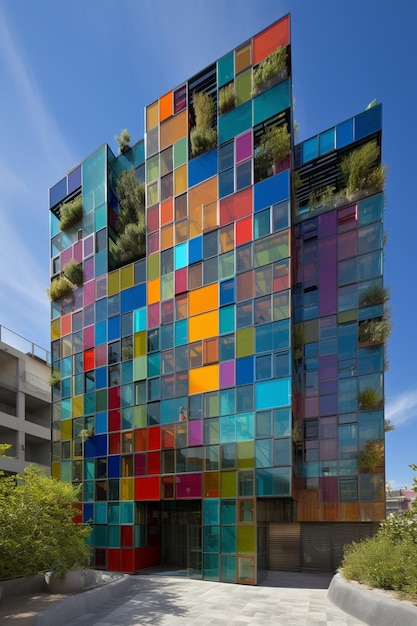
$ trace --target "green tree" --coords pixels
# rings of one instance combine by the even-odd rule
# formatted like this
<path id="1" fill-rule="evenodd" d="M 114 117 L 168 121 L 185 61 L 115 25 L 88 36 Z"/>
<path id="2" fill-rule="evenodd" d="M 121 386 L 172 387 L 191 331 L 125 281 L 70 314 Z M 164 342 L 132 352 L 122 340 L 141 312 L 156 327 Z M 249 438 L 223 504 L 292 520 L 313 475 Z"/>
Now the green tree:
<path id="1" fill-rule="evenodd" d="M 142 257 L 146 254 L 145 202 L 145 185 L 137 180 L 134 169 L 122 172 L 117 185 L 117 191 L 119 199 L 118 224 L 118 233 L 116 242 L 111 242 L 110 251 L 116 265 L 121 265 Z"/>
<path id="2" fill-rule="evenodd" d="M 8 457 L 7 452 L 11 447 L 11 444 L 1 444 L 0 442 L 0 457 Z"/>
<path id="3" fill-rule="evenodd" d="M 74 523 L 73 519 L 77 512 L 74 505 L 78 502 L 78 490 L 71 485 L 46 476 L 39 468 L 31 467 L 26 469 L 24 475 L 8 476 L 0 473 L 0 578 L 13 578 L 30 575 L 50 570 L 62 576 L 70 569 L 87 565 L 89 560 L 89 549 L 86 540 L 91 531 L 88 526 Z"/>

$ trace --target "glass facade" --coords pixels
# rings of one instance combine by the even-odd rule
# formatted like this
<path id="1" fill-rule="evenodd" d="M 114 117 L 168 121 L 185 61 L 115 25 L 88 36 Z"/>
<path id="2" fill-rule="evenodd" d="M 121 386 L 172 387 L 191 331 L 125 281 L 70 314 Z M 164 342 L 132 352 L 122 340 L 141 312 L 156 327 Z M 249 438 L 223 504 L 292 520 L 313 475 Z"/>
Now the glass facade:
<path id="1" fill-rule="evenodd" d="M 50 189 L 51 276 L 56 281 L 70 259 L 82 264 L 83 282 L 51 304 L 52 367 L 60 374 L 60 384 L 53 388 L 53 476 L 83 486 L 78 519 L 92 523 L 92 566 L 130 572 L 161 563 L 183 566 L 191 577 L 252 584 L 262 581 L 267 567 L 267 524 L 271 522 L 344 521 L 380 520 L 384 513 L 384 463 L 361 470 L 359 458 L 368 441 L 383 443 L 383 408 L 361 404 L 361 393 L 372 388 L 383 398 L 384 345 L 358 341 L 361 324 L 382 317 L 382 304 L 367 306 L 364 296 L 372 286 L 382 286 L 382 193 L 370 193 L 358 200 L 339 199 L 329 206 L 313 207 L 306 200 L 322 155 L 333 154 L 335 163 L 370 137 L 380 140 L 381 116 L 378 106 L 295 147 L 293 143 L 289 15 L 285 17 L 145 109 L 145 139 L 116 157 L 108 146 L 101 147 Z M 119 203 L 117 183 L 123 171 L 133 169 L 146 188 L 146 253 L 129 262 L 113 264 L 110 249 L 117 237 Z M 217 137 L 217 145 L 196 156 L 191 142 L 195 93 L 206 92 L 217 107 L 210 125 Z M 259 174 L 263 139 L 271 129 L 287 127 L 290 153 L 270 162 L 266 173 Z M 281 45 L 287 50 L 285 71 L 255 90 L 253 77 L 263 61 Z M 82 199 L 82 216 L 73 226 L 60 230 L 62 208 L 80 194 Z M 235 105 L 227 112 L 220 110 L 220 90 L 232 84 Z M 334 174 L 336 189 L 341 176 Z"/>

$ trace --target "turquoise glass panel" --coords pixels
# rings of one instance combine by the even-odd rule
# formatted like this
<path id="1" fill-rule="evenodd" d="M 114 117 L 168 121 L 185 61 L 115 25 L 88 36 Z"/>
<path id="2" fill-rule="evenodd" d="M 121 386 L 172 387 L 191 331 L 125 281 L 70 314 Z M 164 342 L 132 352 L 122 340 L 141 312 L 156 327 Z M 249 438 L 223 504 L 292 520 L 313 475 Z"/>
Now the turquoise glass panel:
<path id="1" fill-rule="evenodd" d="M 316 136 L 302 143 L 302 147 L 303 155 L 303 164 L 317 157 L 318 155 L 318 137 Z"/>
<path id="2" fill-rule="evenodd" d="M 219 581 L 219 574 L 220 576 L 219 567 L 219 554 L 204 554 L 203 561 L 203 579 L 208 580 Z"/>
<path id="3" fill-rule="evenodd" d="M 230 415 L 235 413 L 235 388 L 220 390 L 220 415 L 223 416 Z"/>
<path id="4" fill-rule="evenodd" d="M 215 498 L 212 498 L 203 500 L 203 525 L 219 525 L 219 499 Z"/>
<path id="5" fill-rule="evenodd" d="M 146 524 L 142 524 L 134 527 L 134 535 L 135 547 L 146 547 L 146 535 L 147 537 L 146 528 Z"/>
<path id="6" fill-rule="evenodd" d="M 175 270 L 177 270 L 187 266 L 188 262 L 188 247 L 186 242 L 177 245 L 174 249 L 174 264 Z"/>
<path id="7" fill-rule="evenodd" d="M 377 251 L 369 254 L 363 255 L 358 258 L 358 268 L 359 280 L 369 280 L 378 277 L 382 275 L 382 271 L 383 255 L 382 251 Z"/>
<path id="8" fill-rule="evenodd" d="M 220 334 L 223 334 L 235 331 L 235 306 L 233 305 L 220 308 L 219 313 L 219 320 Z"/>
<path id="9" fill-rule="evenodd" d="M 221 500 L 221 525 L 232 525 L 236 524 L 236 500 Z"/>
<path id="10" fill-rule="evenodd" d="M 108 524 L 119 524 L 120 522 L 120 504 L 118 503 L 109 503 L 108 506 Z"/>
<path id="11" fill-rule="evenodd" d="M 213 526 L 203 526 L 203 546 L 204 552 L 211 553 L 218 553 L 220 544 L 220 527 L 212 525 Z"/>
<path id="12" fill-rule="evenodd" d="M 360 226 L 382 219 L 383 211 L 383 207 L 384 197 L 382 193 L 370 197 L 360 201 L 358 211 L 358 222 Z"/>
<path id="13" fill-rule="evenodd" d="M 66 379 L 62 379 L 61 382 L 61 393 L 62 397 L 69 397 L 71 394 L 71 380 L 72 379 L 68 378 Z"/>
<path id="14" fill-rule="evenodd" d="M 107 204 L 105 203 L 99 207 L 96 208 L 94 212 L 94 230 L 97 231 L 105 227 L 106 226 L 107 218 Z"/>
<path id="15" fill-rule="evenodd" d="M 281 468 L 260 469 L 256 471 L 256 478 L 257 496 L 291 496 L 291 468 L 283 467 Z"/>
<path id="16" fill-rule="evenodd" d="M 68 399 L 62 400 L 61 403 L 61 419 L 63 420 L 68 419 L 72 417 L 71 412 L 71 400 L 69 397 Z"/>
<path id="17" fill-rule="evenodd" d="M 188 343 L 188 320 L 184 319 L 179 321 L 175 323 L 175 346 L 184 345 Z"/>
<path id="18" fill-rule="evenodd" d="M 278 113 L 290 107 L 290 79 L 288 79 L 255 97 L 253 101 L 253 115 L 254 119 L 253 124 L 254 126 L 274 116 Z"/>
<path id="19" fill-rule="evenodd" d="M 220 420 L 220 442 L 223 443 L 228 442 L 232 442 L 236 441 L 236 418 L 233 414 L 229 416 L 221 417 Z"/>
<path id="20" fill-rule="evenodd" d="M 274 437 L 282 437 L 289 436 L 291 432 L 291 410 L 288 406 L 288 408 L 279 409 L 275 409 L 273 418 L 274 424 Z"/>
<path id="21" fill-rule="evenodd" d="M 262 467 L 273 467 L 273 452 L 272 439 L 268 438 L 266 439 L 262 439 L 256 440 L 255 445 L 255 465 L 257 468 Z"/>
<path id="22" fill-rule="evenodd" d="M 93 525 L 94 542 L 94 546 L 105 547 L 107 547 L 107 525 L 102 524 L 104 525 Z"/>
<path id="23" fill-rule="evenodd" d="M 161 372 L 160 357 L 160 353 L 159 352 L 147 355 L 147 373 L 148 379 L 155 376 L 159 376 Z"/>
<path id="24" fill-rule="evenodd" d="M 89 415 L 87 414 L 91 414 L 95 412 L 95 395 L 94 393 L 84 394 L 84 414 Z"/>
<path id="25" fill-rule="evenodd" d="M 144 142 L 145 141 L 141 140 L 134 145 L 131 149 L 122 154 L 117 157 L 117 163 L 122 171 L 125 169 L 129 170 L 133 167 L 136 167 L 144 163 L 145 154 L 144 153 Z"/>
<path id="26" fill-rule="evenodd" d="M 221 556 L 221 581 L 225 582 L 229 582 L 233 583 L 236 582 L 236 556 Z"/>
<path id="27" fill-rule="evenodd" d="M 50 237 L 53 237 L 59 233 L 60 233 L 59 220 L 53 213 L 50 213 Z"/>
<path id="28" fill-rule="evenodd" d="M 229 54 L 223 57 L 217 61 L 217 77 L 218 87 L 222 86 L 233 80 L 234 76 L 234 52 L 230 52 Z"/>
<path id="29" fill-rule="evenodd" d="M 105 502 L 96 502 L 94 505 L 94 523 L 101 524 L 106 524 L 107 522 L 107 503 Z"/>
<path id="30" fill-rule="evenodd" d="M 83 486 L 83 499 L 85 502 L 89 502 L 94 501 L 94 482 L 92 481 L 84 481 Z M 61 473 L 61 480 L 63 480 L 62 475 Z"/>
<path id="31" fill-rule="evenodd" d="M 249 101 L 227 113 L 220 117 L 218 123 L 218 143 L 221 144 L 248 130 L 252 127 L 252 102 Z"/>
<path id="32" fill-rule="evenodd" d="M 124 524 L 133 524 L 134 520 L 134 503 L 132 502 L 121 502 L 121 523 Z"/>
<path id="33" fill-rule="evenodd" d="M 108 529 L 108 547 L 112 547 L 116 548 L 120 547 L 120 527 L 118 526 L 109 526 Z"/>
<path id="34" fill-rule="evenodd" d="M 324 132 L 319 135 L 319 151 L 320 155 L 327 153 L 335 149 L 335 128 L 333 128 Z"/>
<path id="35" fill-rule="evenodd" d="M 352 118 L 336 126 L 336 148 L 338 149 L 343 147 L 353 142 L 353 118 Z"/>
<path id="36" fill-rule="evenodd" d="M 236 437 L 237 441 L 242 441 L 253 440 L 254 436 L 254 413 L 240 413 L 236 418 Z"/>
<path id="37" fill-rule="evenodd" d="M 89 459 L 84 461 L 84 479 L 87 480 L 93 480 L 95 477 L 95 463 L 93 459 Z"/>
<path id="38" fill-rule="evenodd" d="M 223 526 L 221 530 L 221 552 L 227 554 L 232 554 L 236 553 L 236 526 Z"/>
<path id="39" fill-rule="evenodd" d="M 107 167 L 106 146 L 103 146 L 84 161 L 82 169 L 82 191 L 83 209 L 86 214 L 90 213 L 102 204 L 106 202 L 106 189 Z M 85 236 L 85 228 L 84 233 Z"/>
<path id="40" fill-rule="evenodd" d="M 255 384 L 255 404 L 256 410 L 258 410 L 288 406 L 291 404 L 290 385 L 290 378 L 284 378 L 282 379 L 259 382 Z"/>
<path id="41" fill-rule="evenodd" d="M 61 360 L 61 376 L 62 378 L 67 377 L 72 375 L 72 357 L 67 357 Z"/>
<path id="42" fill-rule="evenodd" d="M 139 332 L 145 330 L 146 330 L 146 307 L 142 308 L 134 311 L 134 333 Z"/>
<path id="43" fill-rule="evenodd" d="M 107 270 L 107 250 L 104 250 L 96 254 L 95 259 L 95 277 L 98 277 L 103 275 L 106 274 Z"/>
<path id="44" fill-rule="evenodd" d="M 122 384 L 125 384 L 133 381 L 133 362 L 130 360 L 122 363 Z"/>

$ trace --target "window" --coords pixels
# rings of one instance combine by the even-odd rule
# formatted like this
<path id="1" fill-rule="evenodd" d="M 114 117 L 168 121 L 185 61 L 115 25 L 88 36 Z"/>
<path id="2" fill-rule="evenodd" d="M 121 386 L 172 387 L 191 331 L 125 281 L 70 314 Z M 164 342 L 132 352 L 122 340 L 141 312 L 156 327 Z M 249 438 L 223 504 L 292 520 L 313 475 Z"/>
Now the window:
<path id="1" fill-rule="evenodd" d="M 318 437 L 318 419 L 316 418 L 314 419 L 309 419 L 304 421 L 304 438 L 307 439 L 317 439 Z"/>

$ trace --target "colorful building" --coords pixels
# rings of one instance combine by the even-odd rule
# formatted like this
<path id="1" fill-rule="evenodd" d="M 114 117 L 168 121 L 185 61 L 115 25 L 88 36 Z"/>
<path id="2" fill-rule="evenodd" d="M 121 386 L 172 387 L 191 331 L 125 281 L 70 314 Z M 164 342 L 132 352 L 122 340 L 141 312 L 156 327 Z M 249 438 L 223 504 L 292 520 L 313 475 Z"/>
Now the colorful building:
<path id="1" fill-rule="evenodd" d="M 263 579 L 268 568 L 334 570 L 346 541 L 369 534 L 384 515 L 384 428 L 383 405 L 384 337 L 376 331 L 389 325 L 384 308 L 382 235 L 381 105 L 376 106 L 296 146 L 293 133 L 290 18 L 286 16 L 145 108 L 145 138 L 131 147 L 124 142 L 119 157 L 105 144 L 50 189 L 52 281 L 67 274 L 51 305 L 52 364 L 60 379 L 53 393 L 53 476 L 83 485 L 79 520 L 92 521 L 93 566 L 130 572 L 157 564 L 178 565 L 197 578 L 255 584 Z M 125 200 L 145 194 L 146 252 L 137 225 L 130 234 L 138 248 L 120 250 L 125 230 Z M 119 186 L 125 171 L 134 171 L 137 189 Z M 68 272 L 68 262 L 83 269 L 81 279 Z"/>

